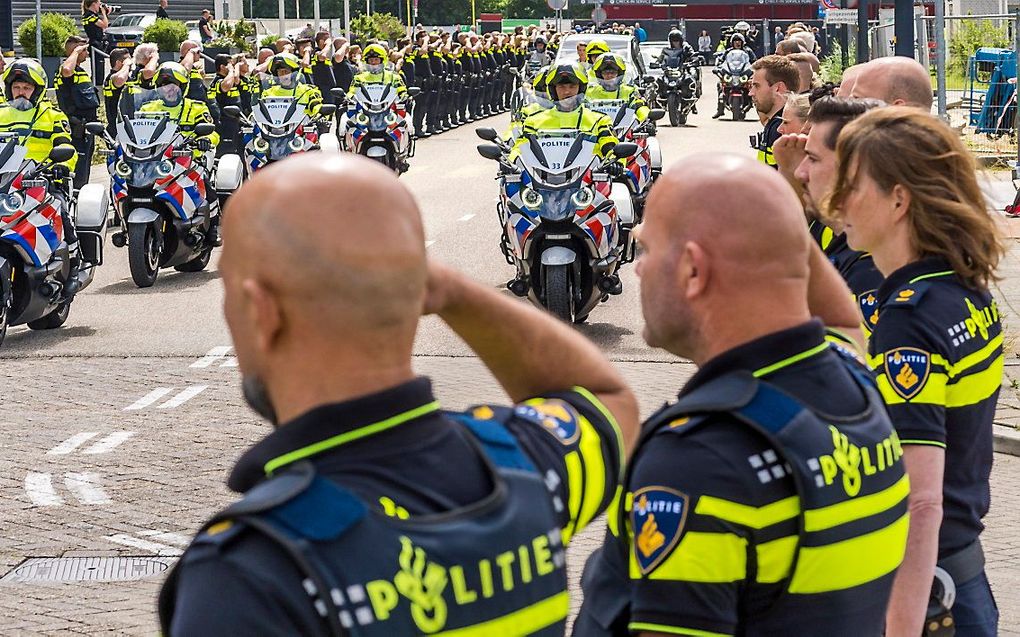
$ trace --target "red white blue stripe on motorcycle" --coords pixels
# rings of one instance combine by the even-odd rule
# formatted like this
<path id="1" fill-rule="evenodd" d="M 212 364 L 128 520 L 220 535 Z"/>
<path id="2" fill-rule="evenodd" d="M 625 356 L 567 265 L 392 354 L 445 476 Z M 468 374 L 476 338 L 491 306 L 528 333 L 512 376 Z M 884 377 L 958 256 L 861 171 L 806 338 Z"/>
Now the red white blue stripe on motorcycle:
<path id="1" fill-rule="evenodd" d="M 60 216 L 55 208 L 51 206 L 46 206 L 41 210 L 33 211 L 13 227 L 4 232 L 0 237 L 15 244 L 19 252 L 26 261 L 31 261 L 35 267 L 40 267 L 49 260 L 51 255 L 61 243 L 62 228 Z"/>

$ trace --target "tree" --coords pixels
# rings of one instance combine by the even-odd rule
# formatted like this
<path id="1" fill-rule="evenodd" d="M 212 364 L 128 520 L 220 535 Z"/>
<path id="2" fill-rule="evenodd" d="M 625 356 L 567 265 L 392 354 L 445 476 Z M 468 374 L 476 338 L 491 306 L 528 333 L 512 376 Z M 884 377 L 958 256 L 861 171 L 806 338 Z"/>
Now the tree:
<path id="1" fill-rule="evenodd" d="M 363 43 L 370 39 L 377 39 L 392 42 L 404 35 L 405 27 L 395 15 L 387 13 L 374 13 L 370 15 L 361 15 L 351 20 L 351 31 L 355 40 Z"/>
<path id="2" fill-rule="evenodd" d="M 73 19 L 66 15 L 55 13 L 43 13 L 41 22 L 43 55 L 49 57 L 64 57 L 64 42 L 69 36 L 77 32 L 77 28 Z M 36 49 L 36 27 L 34 17 L 24 21 L 18 28 L 18 41 L 28 57 L 38 57 Z"/>

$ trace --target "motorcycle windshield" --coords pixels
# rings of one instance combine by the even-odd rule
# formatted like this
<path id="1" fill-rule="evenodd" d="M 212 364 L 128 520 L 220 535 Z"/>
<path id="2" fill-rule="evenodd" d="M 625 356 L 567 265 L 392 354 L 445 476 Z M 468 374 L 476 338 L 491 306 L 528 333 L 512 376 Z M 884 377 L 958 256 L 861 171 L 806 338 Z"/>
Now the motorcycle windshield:
<path id="1" fill-rule="evenodd" d="M 594 138 L 575 129 L 546 130 L 528 138 L 528 142 L 522 146 L 519 160 L 525 170 L 530 176 L 535 188 L 558 190 L 564 189 L 579 181 L 596 159 Z"/>
<path id="2" fill-rule="evenodd" d="M 8 192 L 13 181 L 22 171 L 27 154 L 27 148 L 21 144 L 18 134 L 5 134 L 0 137 L 0 192 Z"/>
<path id="3" fill-rule="evenodd" d="M 741 49 L 731 49 L 725 56 L 722 67 L 725 72 L 732 75 L 740 75 L 750 68 L 750 59 L 748 53 Z"/>
<path id="4" fill-rule="evenodd" d="M 304 75 L 300 72 L 285 72 L 281 71 L 278 75 L 273 75 L 266 73 L 259 73 L 258 77 L 262 93 L 269 91 L 274 88 L 281 89 L 284 91 L 293 91 L 299 84 L 306 83 Z"/>
<path id="5" fill-rule="evenodd" d="M 252 111 L 252 119 L 266 137 L 279 137 L 291 135 L 305 120 L 305 108 L 293 97 L 262 97 Z"/>
<path id="6" fill-rule="evenodd" d="M 592 110 L 605 114 L 611 121 L 615 133 L 620 134 L 630 130 L 636 122 L 636 112 L 623 100 L 589 100 L 585 105 Z"/>
<path id="7" fill-rule="evenodd" d="M 546 93 L 537 91 L 530 85 L 524 85 L 519 89 L 521 98 L 521 111 L 527 111 L 531 113 L 550 108 L 554 106 L 553 101 L 549 99 Z"/>
<path id="8" fill-rule="evenodd" d="M 392 85 L 379 83 L 380 84 L 366 84 L 360 87 L 356 92 L 354 96 L 355 105 L 367 113 L 381 113 L 390 110 L 398 100 L 396 89 Z"/>
<path id="9" fill-rule="evenodd" d="M 153 90 L 134 90 L 122 97 L 120 114 L 117 124 L 117 141 L 127 157 L 134 160 L 146 160 L 162 156 L 168 146 L 175 142 L 179 135 L 179 128 L 176 120 L 171 117 L 170 109 L 175 107 L 168 106 L 161 95 Z"/>

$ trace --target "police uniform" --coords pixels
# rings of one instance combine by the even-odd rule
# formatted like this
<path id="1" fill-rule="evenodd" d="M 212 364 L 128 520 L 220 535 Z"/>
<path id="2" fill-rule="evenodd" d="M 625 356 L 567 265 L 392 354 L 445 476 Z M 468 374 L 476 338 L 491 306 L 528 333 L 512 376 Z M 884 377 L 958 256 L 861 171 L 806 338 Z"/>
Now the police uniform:
<path id="1" fill-rule="evenodd" d="M 242 142 L 240 134 L 240 120 L 230 117 L 221 117 L 216 127 L 222 143 L 217 147 L 217 156 L 221 156 L 226 153 L 243 153 Z M 232 105 L 241 107 L 241 93 L 238 83 L 228 89 L 223 88 L 222 82 L 225 76 L 217 73 L 209 87 L 207 99 L 216 103 L 218 111 L 222 114 L 224 107 Z"/>
<path id="2" fill-rule="evenodd" d="M 123 84 L 119 87 L 114 84 L 113 79 L 116 71 L 110 71 L 107 75 L 103 83 L 103 90 L 104 106 L 107 122 L 107 132 L 112 137 L 116 137 L 116 126 L 118 110 L 122 93 L 127 84 Z"/>
<path id="3" fill-rule="evenodd" d="M 413 115 L 414 130 L 417 137 L 427 137 L 431 135 L 431 131 L 424 131 L 425 116 L 432 106 L 434 100 L 433 79 L 429 62 L 429 55 L 427 49 L 422 49 L 416 45 L 412 53 L 412 59 L 414 68 L 415 86 L 419 87 L 421 91 L 415 100 Z"/>
<path id="4" fill-rule="evenodd" d="M 95 138 L 85 130 L 85 125 L 90 122 L 97 121 L 100 99 L 96 88 L 87 72 L 79 65 L 74 68 L 72 76 L 64 78 L 60 68 L 57 69 L 54 80 L 54 87 L 59 107 L 68 118 L 70 123 L 71 142 L 78 154 L 77 168 L 74 178 L 74 190 L 78 190 L 89 181 Z"/>
<path id="5" fill-rule="evenodd" d="M 189 72 L 188 84 L 186 88 L 185 95 L 187 98 L 201 102 L 205 104 L 211 116 L 214 123 L 219 123 L 220 114 L 216 99 L 210 97 L 209 92 L 205 83 L 205 76 L 204 71 L 200 62 L 196 62 Z"/>
<path id="6" fill-rule="evenodd" d="M 884 615 L 896 570 L 904 554 L 908 529 L 907 498 L 909 490 L 899 442 L 865 366 L 826 341 L 822 324 L 813 321 L 754 340 L 719 355 L 701 367 L 680 393 L 678 402 L 663 408 L 646 422 L 627 470 L 623 490 L 609 510 L 606 544 L 590 558 L 582 577 L 584 604 L 574 627 L 575 636 L 626 635 L 641 632 L 698 635 L 880 636 L 884 629 Z"/>
<path id="7" fill-rule="evenodd" d="M 204 102 L 187 98 L 182 98 L 180 103 L 175 106 L 167 106 L 161 99 L 155 99 L 141 105 L 138 111 L 151 113 L 160 112 L 166 112 L 171 119 L 177 123 L 184 137 L 194 137 L 196 125 L 200 123 L 213 123 L 212 115 Z M 218 133 L 215 131 L 204 137 L 215 148 L 219 144 L 220 138 Z M 195 150 L 196 154 L 202 152 Z M 208 192 L 213 192 L 211 188 Z"/>
<path id="8" fill-rule="evenodd" d="M 757 159 L 768 166 L 778 169 L 776 161 L 773 154 L 773 145 L 781 136 L 779 129 L 783 122 L 782 113 L 782 108 L 776 114 L 771 117 L 765 125 L 764 130 L 756 136 L 754 147 L 757 152 Z"/>
<path id="9" fill-rule="evenodd" d="M 984 561 L 979 538 L 990 502 L 989 479 L 993 456 L 992 426 L 1003 373 L 1003 336 L 998 307 L 988 290 L 969 289 L 942 258 L 928 258 L 908 264 L 889 275 L 878 291 L 878 320 L 869 343 L 869 361 L 903 445 L 935 446 L 946 450 L 943 483 L 943 519 L 939 533 L 938 561 L 954 580 L 958 591 L 969 584 L 978 586 L 985 599 L 976 604 L 989 613 L 993 605 L 983 570 Z M 960 594 L 953 609 L 959 634 L 965 634 L 965 616 L 977 612 Z"/>
<path id="10" fill-rule="evenodd" d="M 427 379 L 419 379 L 351 401 L 318 407 L 282 426 L 246 452 L 232 471 L 227 485 L 246 496 L 210 521 L 185 553 L 161 592 L 159 606 L 163 635 L 228 634 L 333 635 L 486 634 L 562 635 L 569 607 L 565 563 L 565 544 L 610 503 L 622 464 L 620 434 L 611 416 L 593 395 L 580 388 L 528 400 L 514 407 L 480 406 L 463 413 L 442 413 Z"/>
<path id="11" fill-rule="evenodd" d="M 638 122 L 644 122 L 648 117 L 650 110 L 636 87 L 622 82 L 622 75 L 621 82 L 615 90 L 606 90 L 598 80 L 588 85 L 585 96 L 588 101 L 612 100 L 619 100 L 625 102 L 627 107 L 635 110 L 635 116 Z"/>
<path id="12" fill-rule="evenodd" d="M 319 55 L 313 53 L 311 61 L 311 68 L 312 82 L 319 90 L 325 103 L 332 104 L 333 102 L 331 91 L 336 85 L 333 73 L 333 65 L 331 55 L 321 60 Z"/>
<path id="13" fill-rule="evenodd" d="M 595 143 L 595 152 L 600 157 L 605 157 L 607 152 L 619 141 L 613 134 L 611 121 L 603 114 L 585 107 L 580 107 L 570 111 L 562 111 L 556 108 L 541 110 L 525 119 L 522 124 L 522 134 L 515 144 L 509 156 L 511 162 L 515 160 L 520 148 L 528 143 L 528 139 L 544 130 L 556 130 L 573 129 L 591 137 Z"/>
<path id="14" fill-rule="evenodd" d="M 94 48 L 104 52 L 109 51 L 109 42 L 104 29 L 98 24 L 101 15 L 87 9 L 82 12 L 81 21 L 83 30 L 88 40 L 91 64 L 93 71 L 93 77 L 103 77 L 103 72 L 105 69 L 105 58 L 95 53 L 92 49 Z"/>
<path id="15" fill-rule="evenodd" d="M 809 225 L 809 233 L 839 273 L 853 294 L 862 317 L 862 330 L 866 338 L 870 338 L 871 333 L 878 319 L 878 310 L 877 291 L 885 279 L 875 265 L 872 256 L 868 253 L 857 251 L 849 247 L 845 233 L 837 233 L 817 219 L 813 219 Z"/>

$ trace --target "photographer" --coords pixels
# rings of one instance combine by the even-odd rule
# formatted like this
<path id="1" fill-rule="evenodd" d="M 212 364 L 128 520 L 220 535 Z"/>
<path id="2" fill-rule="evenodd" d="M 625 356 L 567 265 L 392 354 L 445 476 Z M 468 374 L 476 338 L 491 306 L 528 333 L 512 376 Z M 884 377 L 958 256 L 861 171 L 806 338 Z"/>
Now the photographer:
<path id="1" fill-rule="evenodd" d="M 109 16 L 119 10 L 119 6 L 112 7 L 97 0 L 83 0 L 81 22 L 88 41 L 90 55 L 92 60 L 93 78 L 102 78 L 104 74 L 103 56 L 98 55 L 93 49 L 97 49 L 105 53 L 110 49 L 106 33 L 109 23 Z"/>

